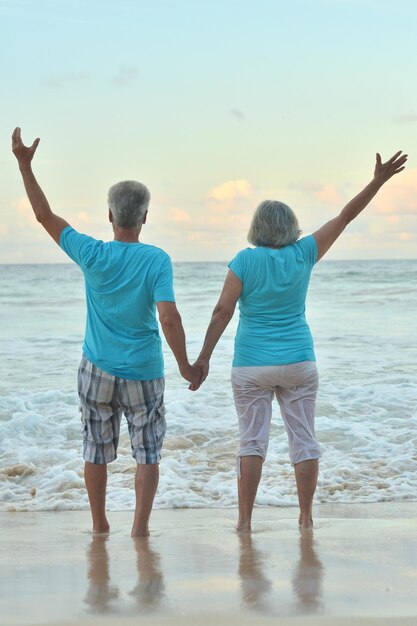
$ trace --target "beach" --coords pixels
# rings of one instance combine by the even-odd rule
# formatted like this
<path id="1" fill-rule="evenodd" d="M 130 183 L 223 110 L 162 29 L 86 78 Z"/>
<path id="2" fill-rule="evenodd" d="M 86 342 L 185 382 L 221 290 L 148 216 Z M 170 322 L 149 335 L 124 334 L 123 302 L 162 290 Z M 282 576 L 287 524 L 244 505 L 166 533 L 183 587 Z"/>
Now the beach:
<path id="1" fill-rule="evenodd" d="M 129 537 L 132 514 L 127 512 L 110 513 L 111 531 L 109 535 L 91 535 L 89 513 L 81 511 L 20 513 L 0 513 L 2 554 L 0 615 L 2 624 L 9 626 L 43 625 L 138 624 L 266 624 L 299 626 L 298 624 L 413 625 L 417 624 L 417 598 L 415 593 L 417 574 L 417 503 L 396 503 L 319 505 L 315 509 L 315 529 L 302 533 L 297 529 L 295 508 L 256 507 L 253 534 L 238 535 L 234 529 L 235 511 L 230 509 L 160 509 L 153 512 L 150 539 L 133 540 Z"/>

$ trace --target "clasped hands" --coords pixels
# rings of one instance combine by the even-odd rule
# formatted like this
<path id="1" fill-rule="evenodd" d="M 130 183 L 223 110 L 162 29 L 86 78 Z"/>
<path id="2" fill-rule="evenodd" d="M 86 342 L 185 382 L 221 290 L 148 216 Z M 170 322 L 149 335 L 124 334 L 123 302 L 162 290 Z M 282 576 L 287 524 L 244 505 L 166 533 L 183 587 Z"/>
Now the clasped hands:
<path id="1" fill-rule="evenodd" d="M 200 387 L 207 377 L 209 372 L 209 360 L 206 360 L 199 357 L 193 365 L 188 364 L 185 368 L 181 370 L 181 374 L 190 384 L 188 388 L 192 391 L 196 391 Z"/>

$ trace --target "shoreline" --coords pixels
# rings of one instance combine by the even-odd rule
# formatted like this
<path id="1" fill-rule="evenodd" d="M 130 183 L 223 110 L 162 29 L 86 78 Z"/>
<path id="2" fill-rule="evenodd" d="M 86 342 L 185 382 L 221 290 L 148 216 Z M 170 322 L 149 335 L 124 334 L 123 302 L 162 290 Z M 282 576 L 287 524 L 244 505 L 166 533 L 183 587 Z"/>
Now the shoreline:
<path id="1" fill-rule="evenodd" d="M 90 531 L 90 513 L 86 511 L 34 512 L 0 512 L 3 565 L 0 575 L 0 610 L 4 623 L 10 626 L 89 626 L 94 623 L 109 624 L 155 626 L 171 624 L 212 626 L 273 623 L 279 626 L 309 624 L 385 626 L 395 624 L 406 626 L 417 624 L 417 601 L 415 594 L 417 547 L 417 502 L 316 505 L 314 530 L 299 533 L 296 508 L 257 507 L 254 513 L 254 533 L 239 536 L 234 529 L 236 511 L 232 509 L 155 509 L 151 518 L 151 535 L 149 539 L 132 540 L 129 535 L 133 512 L 109 512 L 111 531 L 109 535 L 92 535 Z"/>

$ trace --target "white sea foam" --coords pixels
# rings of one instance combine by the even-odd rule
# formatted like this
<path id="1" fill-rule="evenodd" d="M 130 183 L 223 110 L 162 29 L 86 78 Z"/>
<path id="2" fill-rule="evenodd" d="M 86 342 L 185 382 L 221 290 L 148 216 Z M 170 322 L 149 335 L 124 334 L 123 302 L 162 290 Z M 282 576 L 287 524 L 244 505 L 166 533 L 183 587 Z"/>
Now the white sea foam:
<path id="1" fill-rule="evenodd" d="M 417 491 L 417 385 L 415 351 L 417 293 L 415 289 L 417 262 L 327 263 L 318 266 L 313 274 L 308 312 L 315 340 L 321 378 L 316 427 L 323 450 L 317 500 L 323 502 L 367 502 L 415 499 Z M 76 379 L 85 316 L 82 277 L 75 266 L 3 266 L 1 276 L 0 341 L 3 353 L 0 407 L 0 509 L 7 510 L 88 509 L 88 502 L 84 486 Z M 161 466 L 161 478 L 156 503 L 158 507 L 207 507 L 236 505 L 235 457 L 237 449 L 237 427 L 230 386 L 230 375 L 235 319 L 216 349 L 207 383 L 194 395 L 178 375 L 172 355 L 166 350 L 166 398 L 168 429 Z M 198 353 L 204 332 L 225 275 L 224 264 L 179 264 L 176 268 L 178 305 L 186 328 L 190 358 Z M 257 500 L 260 505 L 296 505 L 297 501 L 292 468 L 288 459 L 286 436 L 278 410 L 275 406 L 268 455 Z M 108 508 L 112 510 L 134 508 L 134 467 L 126 425 L 123 425 L 118 458 L 109 468 Z"/>

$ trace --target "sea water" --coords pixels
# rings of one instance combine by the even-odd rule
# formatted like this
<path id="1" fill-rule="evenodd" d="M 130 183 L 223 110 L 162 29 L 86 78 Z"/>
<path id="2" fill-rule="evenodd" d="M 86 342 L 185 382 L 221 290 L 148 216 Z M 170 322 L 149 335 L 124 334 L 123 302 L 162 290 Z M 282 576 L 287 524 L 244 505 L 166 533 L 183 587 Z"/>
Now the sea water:
<path id="1" fill-rule="evenodd" d="M 416 353 L 417 321 L 417 261 L 323 261 L 313 271 L 306 312 L 314 338 L 320 376 L 316 429 L 323 453 L 316 502 L 369 502 L 417 499 L 417 378 Z M 80 359 L 85 319 L 83 276 L 75 264 L 0 266 L 0 335 L 1 353 L 0 400 L 0 510 L 87 509 L 88 502 L 84 486 L 80 418 L 76 388 L 77 367 Z M 191 393 L 177 371 L 175 361 L 165 343 L 167 431 L 161 464 L 161 477 L 156 502 L 156 507 L 228 507 L 236 505 L 235 457 L 238 446 L 238 431 L 230 384 L 230 373 L 237 312 L 213 354 L 209 378 L 197 393 Z M 219 295 L 227 270 L 226 263 L 180 263 L 175 265 L 175 286 L 178 304 L 186 332 L 190 360 L 197 357 L 213 307 Z M 297 502 L 292 468 L 288 458 L 287 440 L 278 407 L 274 407 L 270 444 L 257 499 L 259 505 L 288 506 Z M 134 466 L 125 422 L 123 424 L 117 460 L 109 466 L 108 505 L 109 510 L 134 509 Z"/>

